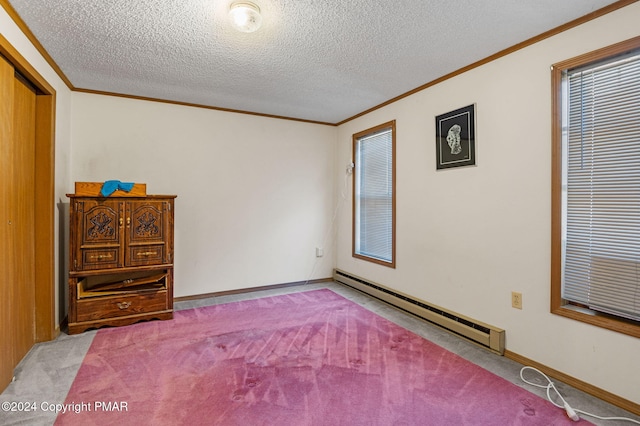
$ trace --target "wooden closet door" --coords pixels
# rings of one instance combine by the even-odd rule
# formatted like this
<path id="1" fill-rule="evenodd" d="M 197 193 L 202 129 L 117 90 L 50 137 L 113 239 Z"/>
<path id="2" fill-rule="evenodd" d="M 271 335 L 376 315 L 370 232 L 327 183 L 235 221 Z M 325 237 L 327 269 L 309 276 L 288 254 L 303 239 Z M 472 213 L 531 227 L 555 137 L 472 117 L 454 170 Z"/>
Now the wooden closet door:
<path id="1" fill-rule="evenodd" d="M 35 128 L 36 94 L 34 89 L 22 79 L 14 77 L 14 162 L 14 180 L 12 201 L 14 217 L 13 230 L 14 236 L 13 240 L 15 300 L 15 330 L 16 343 L 14 354 L 16 364 L 23 358 L 35 342 Z"/>
<path id="2" fill-rule="evenodd" d="M 0 56 L 0 300 L 2 304 L 0 308 L 0 357 L 0 389 L 4 389 L 13 376 L 13 351 L 14 346 L 12 341 L 13 332 L 9 326 L 13 321 L 11 317 L 13 309 L 9 301 L 13 301 L 13 270 L 12 266 L 13 260 L 10 255 L 11 243 L 10 207 L 9 202 L 13 169 L 12 160 L 13 156 L 12 149 L 12 125 L 6 125 L 13 122 L 13 88 L 14 68 Z"/>
<path id="3" fill-rule="evenodd" d="M 34 231 L 35 221 L 35 92 L 27 83 L 16 77 L 14 68 L 4 58 L 0 58 L 0 237 L 0 320 L 0 389 L 4 389 L 13 376 L 13 369 L 35 343 L 35 235 Z"/>

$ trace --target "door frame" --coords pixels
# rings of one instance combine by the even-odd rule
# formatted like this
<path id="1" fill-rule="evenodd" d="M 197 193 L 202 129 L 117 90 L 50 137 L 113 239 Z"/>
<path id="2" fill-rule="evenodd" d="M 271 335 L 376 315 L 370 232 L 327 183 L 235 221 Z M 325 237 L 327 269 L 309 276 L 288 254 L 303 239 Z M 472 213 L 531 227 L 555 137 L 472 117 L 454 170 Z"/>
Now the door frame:
<path id="1" fill-rule="evenodd" d="M 56 91 L 12 45 L 5 37 L 0 34 L 0 52 L 36 89 L 35 175 L 35 191 L 34 195 L 36 240 L 34 257 L 35 261 L 35 342 L 52 341 L 59 332 L 55 325 L 55 253 L 54 249 L 55 185 L 55 117 Z"/>

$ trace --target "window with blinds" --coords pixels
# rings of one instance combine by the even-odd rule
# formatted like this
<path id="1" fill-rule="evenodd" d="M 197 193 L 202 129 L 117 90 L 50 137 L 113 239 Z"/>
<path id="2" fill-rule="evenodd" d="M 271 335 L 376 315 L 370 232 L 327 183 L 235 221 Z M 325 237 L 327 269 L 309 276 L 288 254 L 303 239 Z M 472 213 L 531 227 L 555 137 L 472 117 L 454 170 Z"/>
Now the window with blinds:
<path id="1" fill-rule="evenodd" d="M 640 49 L 562 71 L 562 291 L 561 296 L 564 301 L 584 306 L 592 310 L 640 322 Z"/>
<path id="2" fill-rule="evenodd" d="M 354 179 L 353 220 L 353 256 L 385 265 L 395 267 L 395 122 L 389 122 L 353 136 Z"/>

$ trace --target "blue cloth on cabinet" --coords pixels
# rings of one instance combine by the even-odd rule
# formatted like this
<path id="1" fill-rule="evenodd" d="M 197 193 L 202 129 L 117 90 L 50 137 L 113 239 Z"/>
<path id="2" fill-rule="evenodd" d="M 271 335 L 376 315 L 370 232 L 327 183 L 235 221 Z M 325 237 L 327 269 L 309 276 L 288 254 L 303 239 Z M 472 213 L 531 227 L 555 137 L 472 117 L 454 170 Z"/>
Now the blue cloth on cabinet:
<path id="1" fill-rule="evenodd" d="M 109 180 L 105 181 L 100 192 L 101 196 L 107 197 L 114 193 L 117 190 L 121 190 L 127 192 L 131 191 L 134 185 L 134 182 L 122 182 L 118 180 Z"/>

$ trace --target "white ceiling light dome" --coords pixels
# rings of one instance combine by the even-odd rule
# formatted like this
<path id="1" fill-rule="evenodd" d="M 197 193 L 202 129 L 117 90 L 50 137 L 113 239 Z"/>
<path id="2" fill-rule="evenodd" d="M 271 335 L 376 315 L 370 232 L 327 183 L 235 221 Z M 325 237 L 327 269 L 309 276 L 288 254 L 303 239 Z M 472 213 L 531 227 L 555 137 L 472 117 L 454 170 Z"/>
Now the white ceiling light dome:
<path id="1" fill-rule="evenodd" d="M 251 2 L 246 2 L 235 2 L 231 4 L 229 14 L 233 26 L 239 31 L 248 33 L 253 32 L 259 29 L 262 23 L 262 18 L 259 7 L 255 4 Z"/>

